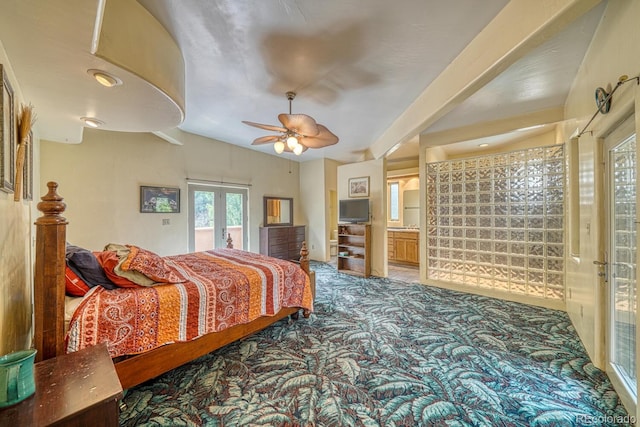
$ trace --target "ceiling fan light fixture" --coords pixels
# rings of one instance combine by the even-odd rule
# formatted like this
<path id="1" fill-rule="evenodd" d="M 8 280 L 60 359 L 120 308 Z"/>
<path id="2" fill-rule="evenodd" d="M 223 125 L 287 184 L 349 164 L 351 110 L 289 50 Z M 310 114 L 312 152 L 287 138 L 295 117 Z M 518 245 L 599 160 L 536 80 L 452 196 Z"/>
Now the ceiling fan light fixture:
<path id="1" fill-rule="evenodd" d="M 298 140 L 295 136 L 291 135 L 287 138 L 287 146 L 292 150 L 294 150 L 299 144 Z"/>
<path id="2" fill-rule="evenodd" d="M 285 152 L 299 155 L 311 148 L 316 149 L 321 148 L 335 144 L 339 141 L 338 137 L 322 125 L 317 123 L 313 118 L 305 114 L 292 114 L 292 108 L 291 104 L 296 95 L 295 92 L 287 92 L 286 95 L 289 102 L 289 114 L 282 113 L 277 116 L 282 126 L 264 124 L 247 121 L 242 121 L 244 124 L 266 130 L 279 132 L 279 135 L 268 135 L 257 138 L 252 142 L 252 145 L 259 145 L 273 143 L 275 152 L 278 154 Z"/>
<path id="3" fill-rule="evenodd" d="M 280 140 L 279 140 L 274 143 L 274 149 L 277 154 L 280 154 L 284 152 L 285 146 L 284 142 Z"/>

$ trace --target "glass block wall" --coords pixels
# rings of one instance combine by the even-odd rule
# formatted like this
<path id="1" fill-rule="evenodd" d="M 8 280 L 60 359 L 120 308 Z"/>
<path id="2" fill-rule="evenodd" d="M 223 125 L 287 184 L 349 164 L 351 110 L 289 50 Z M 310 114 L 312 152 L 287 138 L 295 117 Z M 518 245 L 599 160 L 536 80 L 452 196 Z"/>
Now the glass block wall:
<path id="1" fill-rule="evenodd" d="M 427 238 L 428 278 L 514 293 L 558 300 L 564 299 L 564 204 L 565 168 L 564 145 L 555 145 L 465 159 L 452 160 L 427 164 L 426 188 L 427 194 Z"/>

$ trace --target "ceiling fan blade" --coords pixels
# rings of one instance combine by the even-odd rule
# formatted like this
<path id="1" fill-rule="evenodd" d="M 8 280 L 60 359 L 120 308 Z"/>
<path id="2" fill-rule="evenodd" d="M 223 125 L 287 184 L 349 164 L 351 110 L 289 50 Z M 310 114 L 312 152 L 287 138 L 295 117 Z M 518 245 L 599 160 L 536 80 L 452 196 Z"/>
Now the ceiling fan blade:
<path id="1" fill-rule="evenodd" d="M 312 148 L 320 148 L 336 144 L 339 140 L 339 138 L 324 126 L 318 123 L 319 134 L 315 136 L 304 136 L 300 138 L 300 143 L 307 147 Z"/>
<path id="2" fill-rule="evenodd" d="M 300 135 L 311 136 L 316 136 L 319 132 L 316 121 L 311 117 L 305 114 L 283 114 L 278 114 L 278 118 L 285 128 Z"/>
<path id="3" fill-rule="evenodd" d="M 262 129 L 280 132 L 286 132 L 287 130 L 288 129 L 279 126 L 263 124 L 247 121 L 242 121 L 244 124 Z"/>
<path id="4" fill-rule="evenodd" d="M 267 135 L 269 136 L 265 136 L 257 138 L 252 142 L 252 145 L 258 145 L 276 142 L 281 137 L 278 135 Z"/>

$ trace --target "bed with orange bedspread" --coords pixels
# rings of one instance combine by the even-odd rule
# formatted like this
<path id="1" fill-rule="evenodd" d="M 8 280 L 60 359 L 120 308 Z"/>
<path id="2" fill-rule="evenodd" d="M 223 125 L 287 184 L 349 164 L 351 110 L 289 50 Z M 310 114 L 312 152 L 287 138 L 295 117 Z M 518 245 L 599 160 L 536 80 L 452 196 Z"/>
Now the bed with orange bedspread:
<path id="1" fill-rule="evenodd" d="M 57 183 L 49 181 L 47 194 L 41 198 L 38 208 L 43 214 L 36 221 L 36 234 L 34 280 L 34 344 L 37 350 L 36 360 L 44 360 L 106 341 L 120 381 L 125 389 L 141 383 L 217 349 L 255 333 L 287 317 L 297 319 L 300 311 L 308 318 L 313 308 L 313 296 L 315 292 L 315 274 L 309 267 L 308 249 L 303 241 L 298 263 L 277 259 L 239 250 L 225 249 L 168 257 L 162 257 L 140 248 L 127 246 L 139 255 L 119 258 L 120 251 L 104 251 L 98 256 L 101 267 L 119 285 L 105 289 L 101 286 L 83 288 L 76 279 L 74 291 L 86 292 L 71 320 L 68 335 L 65 329 L 65 306 L 68 265 L 66 235 L 67 221 L 62 215 L 67 205 L 57 193 Z"/>
<path id="2" fill-rule="evenodd" d="M 165 283 L 150 287 L 121 288 L 109 290 L 97 285 L 86 295 L 72 317 L 67 337 L 67 352 L 73 352 L 105 341 L 112 357 L 139 354 L 170 343 L 189 341 L 213 332 L 217 332 L 236 325 L 250 322 L 261 316 L 271 316 L 277 313 L 284 307 L 298 307 L 312 311 L 313 305 L 309 276 L 295 263 L 235 249 L 219 249 L 161 258 L 162 269 L 180 283 Z"/>

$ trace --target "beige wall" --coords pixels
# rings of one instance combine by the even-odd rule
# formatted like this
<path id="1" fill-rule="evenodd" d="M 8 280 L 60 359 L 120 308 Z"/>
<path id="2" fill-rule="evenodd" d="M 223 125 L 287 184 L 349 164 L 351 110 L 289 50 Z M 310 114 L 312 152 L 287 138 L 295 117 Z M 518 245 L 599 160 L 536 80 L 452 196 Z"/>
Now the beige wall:
<path id="1" fill-rule="evenodd" d="M 59 182 L 59 192 L 68 205 L 66 216 L 69 221 L 67 241 L 97 251 L 109 243 L 135 244 L 164 255 L 188 252 L 188 206 L 187 179 L 210 180 L 249 184 L 249 250 L 259 252 L 259 227 L 263 220 L 263 195 L 294 197 L 294 224 L 305 224 L 301 205 L 295 201 L 300 200 L 298 163 L 290 161 L 286 156 L 273 156 L 182 132 L 182 145 L 170 144 L 152 134 L 86 130 L 82 144 L 72 145 L 42 141 L 42 183 L 51 180 Z M 181 188 L 181 212 L 176 214 L 139 214 L 139 185 L 151 185 L 177 187 Z M 164 219 L 170 219 L 170 225 L 162 225 Z"/>
<path id="2" fill-rule="evenodd" d="M 31 244 L 33 232 L 32 222 L 36 219 L 32 210 L 35 203 L 24 201 L 14 202 L 14 195 L 0 191 L 0 355 L 31 347 L 32 343 L 32 259 L 33 249 Z M 19 83 L 12 69 L 3 47 L 0 42 L 0 61 L 14 91 L 14 107 L 17 115 L 20 105 L 25 102 L 21 92 Z M 34 129 L 34 180 L 38 179 L 38 152 L 37 129 Z M 33 193 L 36 200 L 40 190 L 35 180 Z"/>
<path id="3" fill-rule="evenodd" d="M 301 195 L 300 200 L 308 226 L 307 233 L 307 243 L 310 259 L 327 262 L 330 257 L 330 248 L 329 243 L 331 232 L 335 227 L 336 207 L 332 205 L 331 195 L 336 193 L 337 185 L 337 172 L 338 162 L 328 159 L 320 159 L 304 162 L 300 165 L 300 181 Z"/>
<path id="4" fill-rule="evenodd" d="M 329 210 L 327 226 L 327 231 L 328 239 L 331 239 L 334 230 L 337 235 L 338 212 L 338 203 L 337 190 L 338 186 L 337 175 L 337 168 L 341 163 L 326 158 L 325 163 L 325 182 L 327 193 L 327 206 Z M 329 255 L 327 255 L 327 259 L 329 259 Z M 335 236 L 336 240 L 337 236 Z"/>
<path id="5" fill-rule="evenodd" d="M 325 180 L 324 158 L 316 160 L 304 162 L 300 169 L 300 185 L 302 189 L 300 200 L 308 226 L 307 229 L 307 246 L 309 250 L 309 255 L 311 259 L 325 261 L 329 243 L 326 236 L 327 211 Z"/>
<path id="6" fill-rule="evenodd" d="M 387 198 L 386 189 L 386 159 L 378 159 L 357 163 L 342 165 L 337 167 L 338 193 L 338 199 L 348 199 L 348 182 L 349 178 L 369 176 L 370 180 L 369 186 L 370 194 L 371 233 L 372 237 L 371 246 L 372 257 L 371 258 L 371 264 L 372 275 L 383 277 L 387 277 L 387 260 L 386 202 Z"/>
<path id="7" fill-rule="evenodd" d="M 607 115 L 599 115 L 588 129 L 594 132 L 584 134 L 579 140 L 579 171 L 580 221 L 579 227 L 580 249 L 579 257 L 569 257 L 567 261 L 567 295 L 566 308 L 590 356 L 596 365 L 602 368 L 606 366 L 605 348 L 606 336 L 605 320 L 606 304 L 604 290 L 598 278 L 594 260 L 602 260 L 604 230 L 601 149 L 603 137 L 613 129 L 621 118 L 635 110 L 636 130 L 640 125 L 640 91 L 635 83 L 628 83 L 618 89 L 613 98 L 611 110 Z M 578 130 L 582 130 L 595 111 L 594 94 L 595 87 L 615 86 L 621 75 L 636 76 L 640 70 L 638 18 L 640 14 L 640 2 L 633 0 L 609 1 L 602 20 L 581 67 L 574 80 L 572 89 L 565 105 L 565 116 L 567 120 L 563 129 L 565 142 Z"/>

